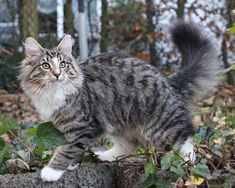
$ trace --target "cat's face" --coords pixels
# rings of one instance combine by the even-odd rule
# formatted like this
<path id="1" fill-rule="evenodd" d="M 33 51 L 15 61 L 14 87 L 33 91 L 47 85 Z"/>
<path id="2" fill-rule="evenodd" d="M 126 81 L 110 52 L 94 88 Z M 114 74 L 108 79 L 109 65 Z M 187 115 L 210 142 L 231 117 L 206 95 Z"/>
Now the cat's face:
<path id="1" fill-rule="evenodd" d="M 70 35 L 66 35 L 59 44 L 58 46 L 51 50 L 46 49 L 41 47 L 34 39 L 30 37 L 26 39 L 25 44 L 25 51 L 26 57 L 21 66 L 20 77 L 22 87 L 27 93 L 34 94 L 40 94 L 49 90 L 56 90 L 53 88 L 59 88 L 64 90 L 68 94 L 76 89 L 81 86 L 83 79 L 82 73 L 72 56 L 72 49 L 73 41 Z"/>
<path id="2" fill-rule="evenodd" d="M 72 63 L 73 59 L 67 56 L 60 52 L 59 53 L 56 49 L 54 50 L 44 50 L 44 52 L 35 59 L 35 62 L 32 62 L 32 66 L 33 70 L 29 75 L 29 79 L 34 80 L 32 79 L 37 79 L 42 81 L 43 82 L 48 83 L 52 83 L 56 84 L 62 82 L 60 83 L 65 83 L 70 80 L 67 79 L 76 79 L 76 72 L 73 68 L 73 67 Z"/>

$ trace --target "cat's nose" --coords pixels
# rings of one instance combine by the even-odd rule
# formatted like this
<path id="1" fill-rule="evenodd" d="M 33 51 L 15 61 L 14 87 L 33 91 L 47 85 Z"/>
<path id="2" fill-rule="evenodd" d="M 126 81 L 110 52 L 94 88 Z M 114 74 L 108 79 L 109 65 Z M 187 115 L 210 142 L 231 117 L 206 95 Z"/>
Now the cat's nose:
<path id="1" fill-rule="evenodd" d="M 60 75 L 60 73 L 55 73 L 54 71 L 53 75 L 58 79 Z"/>

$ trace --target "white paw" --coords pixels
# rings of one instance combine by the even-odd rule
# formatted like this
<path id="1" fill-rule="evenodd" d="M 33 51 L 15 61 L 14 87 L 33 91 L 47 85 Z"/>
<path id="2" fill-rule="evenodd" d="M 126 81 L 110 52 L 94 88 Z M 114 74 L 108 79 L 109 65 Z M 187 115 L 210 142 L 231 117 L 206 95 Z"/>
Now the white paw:
<path id="1" fill-rule="evenodd" d="M 193 162 L 196 160 L 196 155 L 194 151 L 192 151 L 185 153 L 186 152 L 182 152 L 181 155 L 184 160 L 184 162 L 190 161 Z"/>
<path id="2" fill-rule="evenodd" d="M 184 160 L 185 161 L 189 161 L 194 162 L 196 159 L 196 155 L 193 149 L 194 149 L 194 146 L 191 138 L 188 138 L 182 146 L 180 150 L 180 154 L 181 156 Z"/>
<path id="3" fill-rule="evenodd" d="M 71 171 L 77 168 L 80 164 L 78 163 L 74 165 L 69 165 L 67 168 L 67 170 Z"/>
<path id="4" fill-rule="evenodd" d="M 109 152 L 110 150 L 106 151 L 98 151 L 94 152 L 97 156 L 98 154 L 98 158 L 102 161 L 107 161 L 111 162 L 116 161 L 116 159 L 113 155 L 112 157 L 112 152 Z"/>
<path id="5" fill-rule="evenodd" d="M 65 171 L 63 170 L 57 170 L 52 168 L 48 166 L 45 166 L 41 171 L 41 179 L 44 181 L 50 182 L 53 181 L 57 181 L 62 176 Z"/>

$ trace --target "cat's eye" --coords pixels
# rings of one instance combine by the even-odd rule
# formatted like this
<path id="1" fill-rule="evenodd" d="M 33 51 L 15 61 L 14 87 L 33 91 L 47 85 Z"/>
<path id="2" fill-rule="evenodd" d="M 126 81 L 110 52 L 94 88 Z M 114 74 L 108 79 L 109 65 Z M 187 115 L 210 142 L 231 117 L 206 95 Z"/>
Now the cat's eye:
<path id="1" fill-rule="evenodd" d="M 66 66 L 66 65 L 65 61 L 61 61 L 63 62 L 60 62 L 60 68 L 65 68 Z"/>
<path id="2" fill-rule="evenodd" d="M 49 69 L 50 67 L 51 66 L 47 63 L 43 63 L 42 66 L 44 69 Z"/>

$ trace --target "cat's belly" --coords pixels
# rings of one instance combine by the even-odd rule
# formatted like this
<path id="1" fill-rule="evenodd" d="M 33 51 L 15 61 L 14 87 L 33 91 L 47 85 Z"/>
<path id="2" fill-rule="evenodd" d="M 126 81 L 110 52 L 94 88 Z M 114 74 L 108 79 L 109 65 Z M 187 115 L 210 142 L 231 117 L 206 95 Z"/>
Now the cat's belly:
<path id="1" fill-rule="evenodd" d="M 137 127 L 131 126 L 133 127 L 128 127 L 124 129 L 120 130 L 112 128 L 111 130 L 107 130 L 107 134 L 111 135 L 112 136 L 124 137 L 132 143 L 136 145 L 136 146 L 139 145 L 148 143 L 149 141 L 144 138 L 143 134 L 142 134 L 140 129 Z"/>

